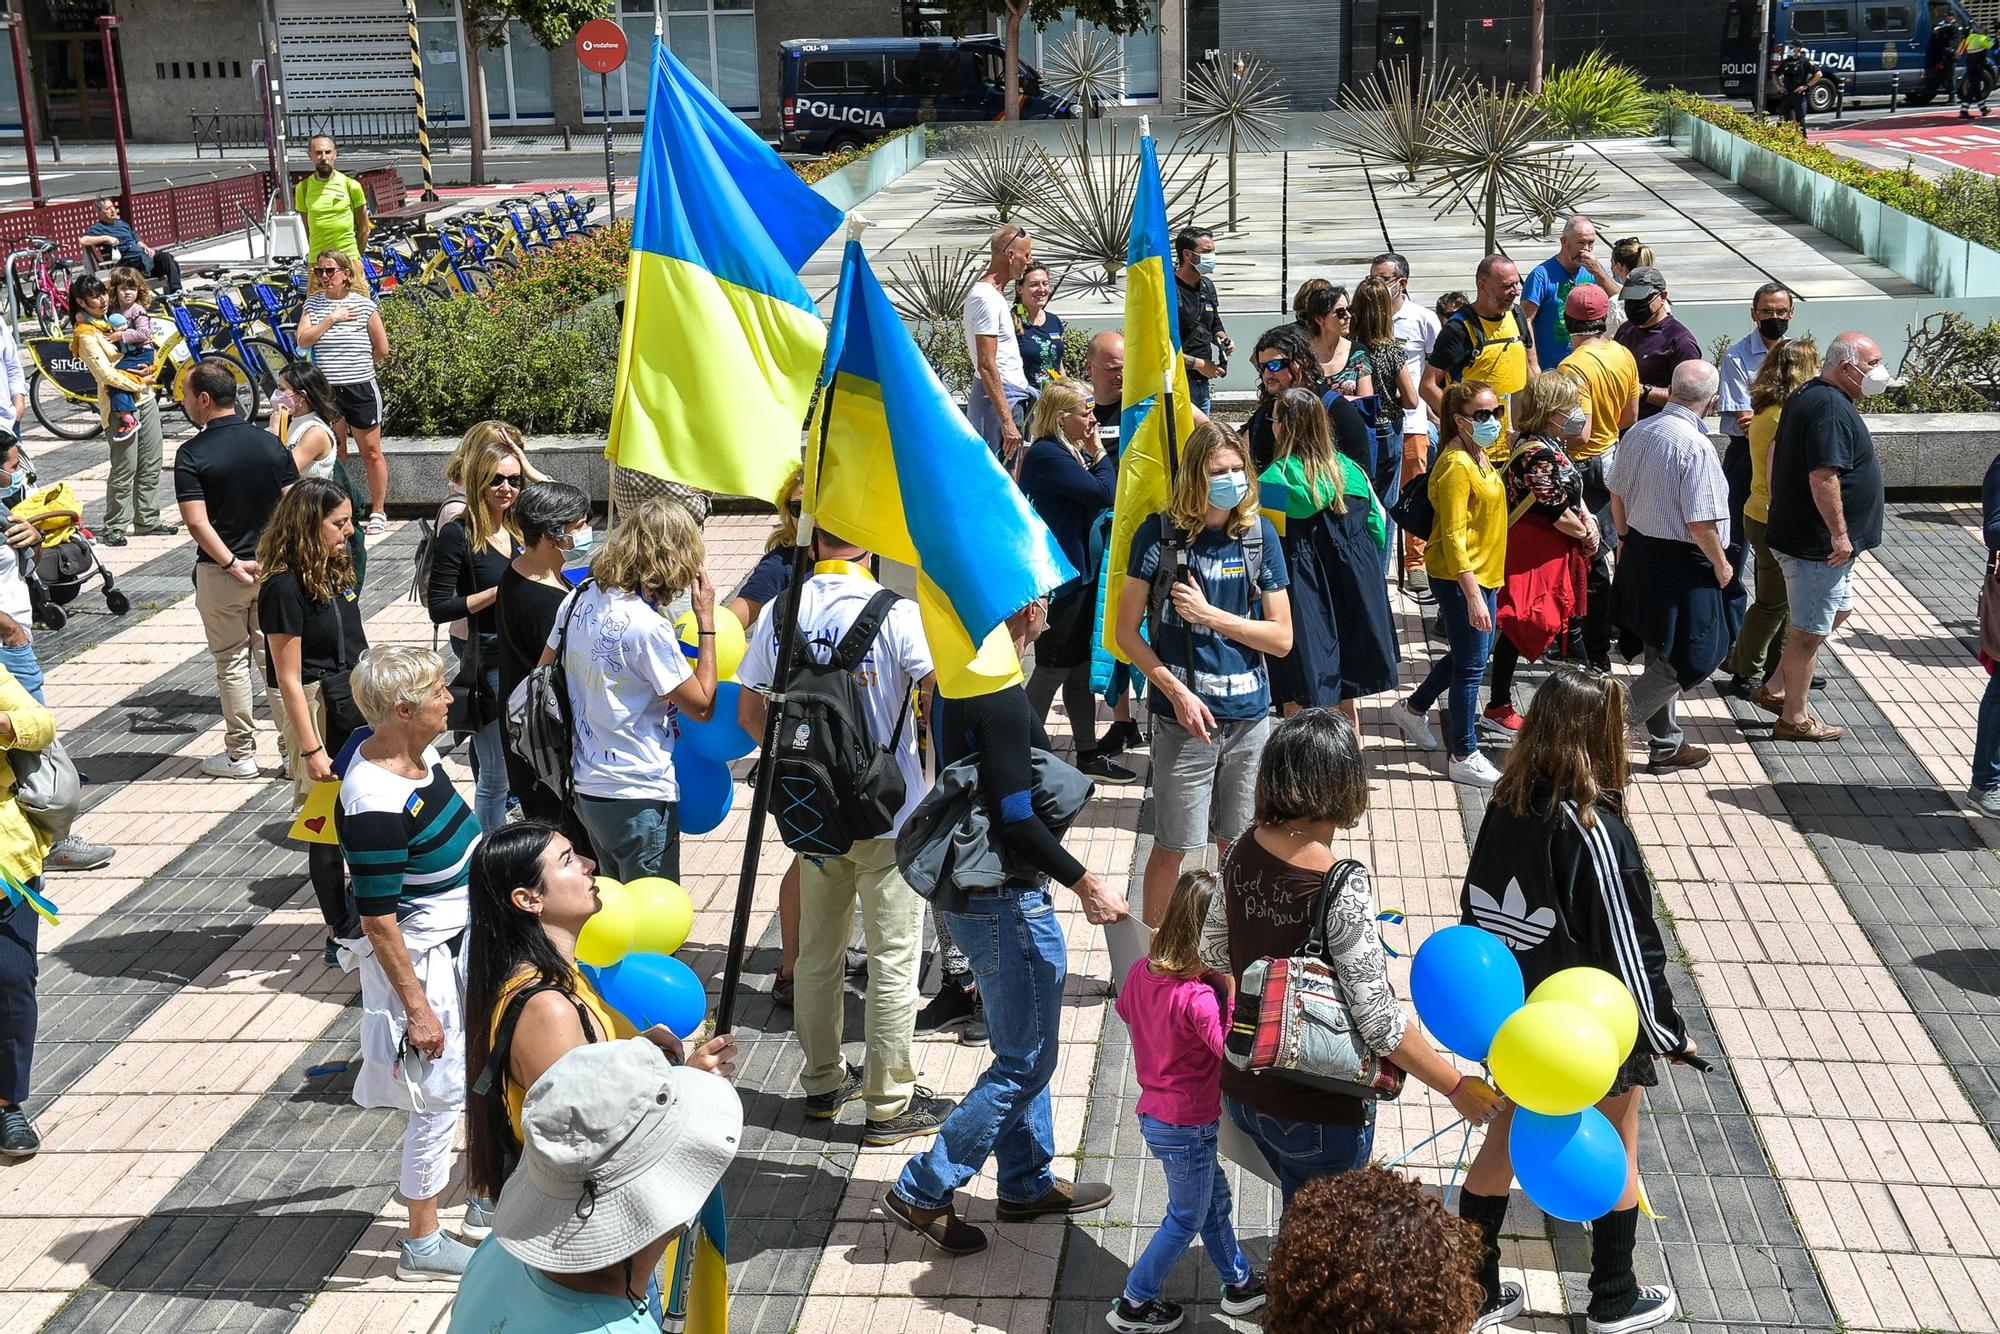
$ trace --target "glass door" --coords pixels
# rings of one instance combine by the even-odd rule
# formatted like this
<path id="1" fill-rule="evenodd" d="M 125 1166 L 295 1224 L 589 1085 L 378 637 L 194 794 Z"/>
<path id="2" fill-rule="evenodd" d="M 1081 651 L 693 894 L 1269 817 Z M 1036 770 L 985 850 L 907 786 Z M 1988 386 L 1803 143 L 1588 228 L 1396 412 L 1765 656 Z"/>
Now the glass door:
<path id="1" fill-rule="evenodd" d="M 42 74 L 41 95 L 44 127 L 48 133 L 85 139 L 110 138 L 113 132 L 111 95 L 100 34 L 94 33 L 36 37 L 36 62 Z"/>

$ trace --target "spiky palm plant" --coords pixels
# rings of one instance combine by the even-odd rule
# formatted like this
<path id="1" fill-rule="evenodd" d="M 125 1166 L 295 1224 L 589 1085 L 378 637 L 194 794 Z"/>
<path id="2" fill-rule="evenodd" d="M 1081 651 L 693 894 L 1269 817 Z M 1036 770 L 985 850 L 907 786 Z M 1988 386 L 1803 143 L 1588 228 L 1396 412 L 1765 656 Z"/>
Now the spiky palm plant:
<path id="1" fill-rule="evenodd" d="M 1594 49 L 1577 62 L 1548 75 L 1534 101 L 1553 129 L 1570 138 L 1632 136 L 1650 132 L 1658 113 L 1658 97 L 1647 89 L 1643 76 L 1630 67 L 1612 60 L 1602 49 Z"/>
<path id="2" fill-rule="evenodd" d="M 1540 164 L 1522 175 L 1513 192 L 1503 198 L 1503 208 L 1510 216 L 1519 217 L 1541 237 L 1548 236 L 1558 220 L 1578 212 L 1583 204 L 1597 193 L 1599 182 L 1594 170 L 1574 157 L 1546 158 Z"/>
<path id="3" fill-rule="evenodd" d="M 1124 268 L 1138 173 L 1138 154 L 1119 151 L 1120 131 L 1116 121 L 1106 123 L 1107 152 L 1094 156 L 1088 153 L 1079 132 L 1073 126 L 1064 130 L 1065 148 L 1060 154 L 1038 149 L 1051 190 L 1047 198 L 1022 209 L 1020 218 L 1034 236 L 1038 256 L 1074 266 L 1067 279 L 1095 293 L 1114 289 Z M 1213 159 L 1207 154 L 1187 152 L 1178 146 L 1160 157 L 1162 184 L 1171 228 L 1185 226 L 1213 199 L 1208 181 Z"/>
<path id="4" fill-rule="evenodd" d="M 1418 66 L 1407 60 L 1378 65 L 1365 80 L 1343 92 L 1342 109 L 1331 113 L 1320 123 L 1323 140 L 1330 146 L 1348 150 L 1364 161 L 1402 168 L 1406 181 L 1413 183 L 1433 159 L 1436 121 L 1443 105 L 1449 101 L 1464 79 L 1445 62 L 1424 61 Z"/>
<path id="5" fill-rule="evenodd" d="M 1525 94 L 1509 83 L 1493 89 L 1468 84 L 1439 106 L 1431 139 L 1432 176 L 1419 191 L 1420 196 L 1434 201 L 1434 216 L 1441 218 L 1469 199 L 1474 202 L 1483 220 L 1486 250 L 1496 250 L 1499 218 L 1510 201 L 1522 198 L 1534 177 L 1567 152 L 1563 143 L 1540 142 L 1547 132 L 1546 122 Z"/>
<path id="6" fill-rule="evenodd" d="M 1085 147 L 1088 148 L 1088 126 L 1096 105 L 1121 99 L 1124 95 L 1126 70 L 1121 43 L 1099 30 L 1080 28 L 1068 33 L 1045 54 L 1042 72 L 1044 86 L 1078 105 Z"/>
<path id="7" fill-rule="evenodd" d="M 962 319 L 967 298 L 983 267 L 977 249 L 951 249 L 933 245 L 927 252 L 906 256 L 887 271 L 882 281 L 895 310 L 907 322 L 920 328 L 927 325 L 957 325 Z"/>
<path id="8" fill-rule="evenodd" d="M 1011 135 L 989 134 L 966 138 L 954 156 L 943 159 L 942 172 L 950 200 L 989 210 L 997 222 L 1006 223 L 1025 205 L 1047 196 L 1046 178 L 1032 146 L 1025 140 Z"/>
<path id="9" fill-rule="evenodd" d="M 1226 141 L 1228 169 L 1228 223 L 1233 231 L 1238 221 L 1237 160 L 1240 143 L 1261 152 L 1278 147 L 1276 115 L 1284 109 L 1283 80 L 1262 59 L 1248 53 L 1223 51 L 1212 56 L 1187 77 L 1186 107 L 1189 118 L 1181 141 L 1201 150 Z"/>

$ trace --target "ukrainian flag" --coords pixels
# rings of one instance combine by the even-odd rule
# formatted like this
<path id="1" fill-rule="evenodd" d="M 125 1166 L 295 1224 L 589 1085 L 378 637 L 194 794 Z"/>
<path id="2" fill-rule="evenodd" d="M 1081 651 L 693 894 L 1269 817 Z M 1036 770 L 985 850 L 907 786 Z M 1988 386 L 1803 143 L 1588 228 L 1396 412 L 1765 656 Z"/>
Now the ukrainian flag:
<path id="1" fill-rule="evenodd" d="M 842 212 L 805 184 L 655 38 L 608 458 L 625 467 L 725 494 L 770 497 L 797 461 L 801 425 L 810 402 L 825 343 L 825 326 L 797 271 L 839 226 Z"/>
<path id="2" fill-rule="evenodd" d="M 804 505 L 819 526 L 878 555 L 917 568 L 920 608 L 941 692 L 963 699 L 993 692 L 1021 679 L 1020 665 L 1001 623 L 1028 602 L 1076 577 L 1049 531 L 978 434 L 955 407 L 888 300 L 856 239 L 847 242 L 827 351 L 827 379 L 808 452 Z"/>
<path id="3" fill-rule="evenodd" d="M 1128 660 L 1116 645 L 1114 630 L 1134 533 L 1148 516 L 1165 511 L 1169 497 L 1167 415 L 1159 399 L 1170 381 L 1177 452 L 1184 448 L 1194 423 L 1172 283 L 1171 239 L 1154 138 L 1147 134 L 1140 141 L 1141 162 L 1128 241 L 1124 330 L 1126 352 L 1119 475 L 1108 556 L 1103 646 L 1121 660 Z"/>

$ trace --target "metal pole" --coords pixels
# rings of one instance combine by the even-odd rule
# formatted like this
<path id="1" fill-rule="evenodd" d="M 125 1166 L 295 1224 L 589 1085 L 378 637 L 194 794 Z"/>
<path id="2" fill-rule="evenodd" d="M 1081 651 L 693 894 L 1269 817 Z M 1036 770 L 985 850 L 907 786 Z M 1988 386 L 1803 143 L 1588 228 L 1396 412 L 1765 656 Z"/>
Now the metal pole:
<path id="1" fill-rule="evenodd" d="M 1751 96 L 1753 117 L 1761 121 L 1765 115 L 1765 91 L 1769 80 L 1770 12 L 1770 0 L 1759 0 L 1759 35 L 1757 51 L 1756 83 Z"/>
<path id="2" fill-rule="evenodd" d="M 113 33 L 123 22 L 116 15 L 101 15 L 95 20 L 100 32 L 103 58 L 111 101 L 115 148 L 119 170 L 123 211 L 128 222 L 134 222 L 133 197 L 123 118 L 122 98 L 118 75 Z"/>
<path id="3" fill-rule="evenodd" d="M 423 189 L 420 197 L 423 202 L 435 202 L 438 198 L 434 188 L 426 98 L 423 77 L 416 0 L 406 0 L 406 15 L 415 102 L 416 124 L 423 182 Z"/>
<path id="4" fill-rule="evenodd" d="M 0 20 L 6 24 L 9 32 L 14 72 L 20 109 L 23 140 L 32 203 L 39 207 L 45 203 L 39 168 L 33 121 L 33 107 L 25 57 L 23 31 L 24 17 L 10 8 Z"/>
<path id="5" fill-rule="evenodd" d="M 608 222 L 616 222 L 615 192 L 615 178 L 612 125 L 608 97 L 608 74 L 600 73 L 600 101 L 602 114 L 607 193 Z"/>
<path id="6" fill-rule="evenodd" d="M 272 187 L 276 200 L 275 213 L 293 212 L 293 198 L 288 173 L 289 139 L 288 110 L 284 95 L 281 47 L 274 0 L 264 0 L 261 22 L 266 55 L 267 94 L 269 101 L 274 144 L 273 153 L 275 165 Z"/>

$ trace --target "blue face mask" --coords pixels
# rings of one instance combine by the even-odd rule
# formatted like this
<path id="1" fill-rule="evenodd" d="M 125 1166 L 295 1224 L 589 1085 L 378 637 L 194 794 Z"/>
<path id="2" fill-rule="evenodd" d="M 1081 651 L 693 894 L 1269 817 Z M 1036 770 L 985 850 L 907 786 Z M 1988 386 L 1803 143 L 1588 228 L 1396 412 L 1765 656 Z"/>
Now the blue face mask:
<path id="1" fill-rule="evenodd" d="M 1472 434 L 1475 442 L 1484 447 L 1493 445 L 1500 439 L 1503 429 L 1502 422 L 1496 417 L 1486 421 L 1474 423 Z"/>
<path id="2" fill-rule="evenodd" d="M 1208 492 L 1210 505 L 1224 509 L 1233 509 L 1247 493 L 1249 488 L 1246 473 L 1240 469 L 1210 476 L 1208 480 Z"/>

